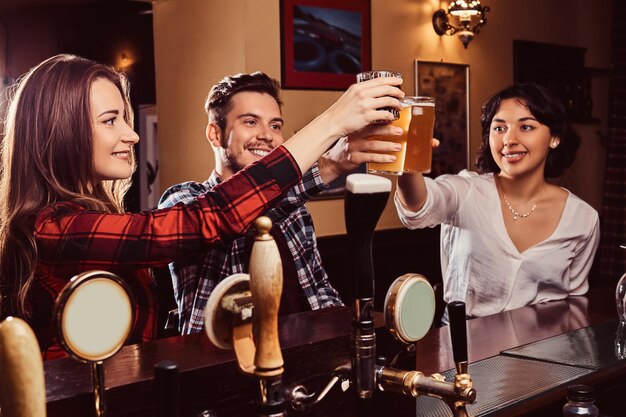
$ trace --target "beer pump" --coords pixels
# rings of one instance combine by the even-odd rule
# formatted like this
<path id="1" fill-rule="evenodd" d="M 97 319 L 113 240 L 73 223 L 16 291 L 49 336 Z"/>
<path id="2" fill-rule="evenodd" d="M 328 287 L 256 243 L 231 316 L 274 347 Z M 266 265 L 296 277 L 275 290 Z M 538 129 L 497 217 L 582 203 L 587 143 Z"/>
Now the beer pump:
<path id="1" fill-rule="evenodd" d="M 205 328 L 212 343 L 224 349 L 234 349 L 240 370 L 245 374 L 258 377 L 260 390 L 259 415 L 276 417 L 284 415 L 282 382 L 283 360 L 278 337 L 278 313 L 282 287 L 282 267 L 279 251 L 275 241 L 269 233 L 272 226 L 271 220 L 266 217 L 261 217 L 254 222 L 258 233 L 255 240 L 250 259 L 249 274 L 234 274 L 217 285 L 209 298 L 205 311 Z"/>
<path id="2" fill-rule="evenodd" d="M 467 417 L 466 403 L 475 403 L 476 394 L 471 377 L 468 372 L 466 329 L 465 314 L 465 304 L 461 302 L 450 302 L 448 306 L 450 321 L 450 330 L 453 348 L 453 355 L 456 371 L 455 380 L 448 383 L 443 375 L 436 373 L 430 376 L 426 376 L 421 372 L 396 369 L 388 366 L 376 365 L 376 376 L 378 385 L 381 390 L 395 392 L 414 397 L 425 395 L 438 398 L 446 402 L 455 417 Z M 395 338 L 408 343 L 418 341 L 406 333 L 402 336 Z M 414 322 L 414 318 L 407 318 L 396 316 L 396 320 Z M 427 321 L 422 321 L 420 327 Z M 409 327 L 405 323 L 404 327 Z"/>
<path id="3" fill-rule="evenodd" d="M 372 237 L 377 222 L 386 204 L 391 188 L 391 181 L 385 178 L 364 174 L 352 174 L 347 179 L 345 209 L 346 227 L 351 247 L 355 289 L 353 343 L 353 378 L 359 398 L 369 398 L 376 384 L 382 390 L 397 392 L 415 397 L 425 395 L 441 398 L 449 405 L 455 416 L 466 416 L 465 403 L 474 403 L 476 395 L 471 378 L 467 372 L 467 347 L 464 303 L 450 303 L 449 310 L 453 348 L 457 374 L 454 383 L 447 382 L 439 373 L 428 377 L 417 371 L 405 371 L 386 366 L 375 365 L 376 347 L 373 320 L 374 281 L 372 250 Z M 391 287 L 386 298 L 386 320 L 393 336 L 406 343 L 412 343 L 422 338 L 432 323 L 435 307 L 433 289 L 424 278 L 409 274 L 399 278 Z M 421 309 L 403 317 L 404 306 Z"/>
<path id="4" fill-rule="evenodd" d="M 353 278 L 355 297 L 353 308 L 352 365 L 344 365 L 336 369 L 328 385 L 317 395 L 308 393 L 304 387 L 298 385 L 289 393 L 289 404 L 296 410 L 306 409 L 319 402 L 335 384 L 349 373 L 359 399 L 364 400 L 371 397 L 375 388 L 415 397 L 426 395 L 441 399 L 447 403 L 455 416 L 462 417 L 467 416 L 465 404 L 475 402 L 476 393 L 468 373 L 465 305 L 461 302 L 453 302 L 449 304 L 450 327 L 456 371 L 455 382 L 447 382 L 441 374 L 425 375 L 420 371 L 404 370 L 376 363 L 376 342 L 374 330 L 374 280 L 372 250 L 372 239 L 376 224 L 386 204 L 391 188 L 391 182 L 385 178 L 363 174 L 354 174 L 347 177 L 345 208 L 346 226 L 352 252 Z M 384 310 L 387 326 L 394 337 L 405 344 L 411 344 L 421 339 L 430 329 L 434 317 L 435 305 L 434 291 L 426 279 L 419 274 L 405 274 L 394 281 L 387 293 Z"/>
<path id="5" fill-rule="evenodd" d="M 372 251 L 372 241 L 376 224 L 386 205 L 391 188 L 391 181 L 385 178 L 364 174 L 353 174 L 348 177 L 346 182 L 345 211 L 345 220 L 349 244 L 352 256 L 354 301 L 353 309 L 352 357 L 353 380 L 358 397 L 362 399 L 371 398 L 375 389 L 376 340 L 374 324 L 374 275 Z"/>

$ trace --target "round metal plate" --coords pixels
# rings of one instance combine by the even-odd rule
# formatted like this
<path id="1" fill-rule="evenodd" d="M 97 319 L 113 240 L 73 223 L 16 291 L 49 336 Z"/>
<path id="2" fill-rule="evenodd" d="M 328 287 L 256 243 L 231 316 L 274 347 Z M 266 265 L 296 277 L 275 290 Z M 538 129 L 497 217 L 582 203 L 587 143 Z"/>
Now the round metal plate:
<path id="1" fill-rule="evenodd" d="M 127 339 L 133 327 L 135 307 L 133 297 L 127 284 L 117 276 L 105 271 L 91 271 L 76 276 L 68 283 L 59 296 L 55 308 L 57 334 L 62 346 L 71 356 L 87 362 L 99 362 L 112 356 L 121 348 Z"/>
<path id="2" fill-rule="evenodd" d="M 405 274 L 394 281 L 387 292 L 384 309 L 387 326 L 394 337 L 405 343 L 413 343 L 425 336 L 432 324 L 435 312 L 435 298 L 433 289 L 426 278 L 418 274 Z"/>
<path id="3" fill-rule="evenodd" d="M 233 349 L 231 337 L 231 321 L 229 317 L 232 314 L 221 307 L 222 298 L 226 295 L 248 291 L 250 287 L 249 284 L 250 278 L 249 274 L 239 273 L 230 276 L 221 281 L 213 290 L 207 302 L 204 316 L 206 333 L 210 341 L 217 347 L 227 350 Z"/>

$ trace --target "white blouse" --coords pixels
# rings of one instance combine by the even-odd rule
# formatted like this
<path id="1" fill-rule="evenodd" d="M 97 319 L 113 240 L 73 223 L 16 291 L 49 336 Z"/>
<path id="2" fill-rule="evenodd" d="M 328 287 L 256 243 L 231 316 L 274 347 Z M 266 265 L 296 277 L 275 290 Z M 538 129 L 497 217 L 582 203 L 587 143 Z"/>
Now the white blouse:
<path id="1" fill-rule="evenodd" d="M 505 227 L 499 197 L 492 173 L 482 175 L 465 170 L 456 175 L 443 175 L 435 179 L 425 178 L 428 194 L 427 200 L 420 211 L 412 212 L 404 207 L 396 194 L 394 200 L 401 221 L 409 229 L 433 227 L 441 223 L 441 265 L 444 284 L 444 298 L 446 302 L 457 300 L 465 301 L 467 314 L 474 316 L 484 316 L 541 302 L 563 299 L 570 295 L 582 295 L 588 291 L 588 276 L 599 242 L 599 214 L 588 204 L 570 192 L 559 223 L 550 237 L 520 253 L 511 240 Z"/>

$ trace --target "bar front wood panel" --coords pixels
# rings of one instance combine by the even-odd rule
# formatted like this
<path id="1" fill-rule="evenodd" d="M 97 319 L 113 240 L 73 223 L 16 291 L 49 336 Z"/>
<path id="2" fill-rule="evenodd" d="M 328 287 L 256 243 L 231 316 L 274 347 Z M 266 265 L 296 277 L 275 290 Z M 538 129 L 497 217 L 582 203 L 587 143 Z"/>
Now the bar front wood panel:
<path id="1" fill-rule="evenodd" d="M 109 416 L 154 416 L 153 365 L 162 360 L 173 360 L 179 364 L 181 372 L 181 416 L 194 416 L 202 410 L 211 409 L 219 416 L 255 416 L 256 380 L 238 373 L 232 352 L 220 350 L 211 345 L 203 333 L 189 336 L 176 337 L 139 345 L 128 346 L 105 364 Z M 580 328 L 615 317 L 612 288 L 594 290 L 586 297 L 573 297 L 566 300 L 532 306 L 468 321 L 468 339 L 469 357 L 471 362 L 498 355 L 500 351 Z M 350 360 L 351 310 L 346 307 L 299 314 L 282 318 L 280 325 L 280 335 L 285 361 L 284 385 L 302 384 L 313 390 L 318 390 L 335 367 Z M 93 408 L 89 367 L 68 359 L 45 362 L 48 415 L 68 417 L 93 415 Z M 416 344 L 417 369 L 428 374 L 449 369 L 454 366 L 447 327 L 431 329 L 425 338 Z M 357 415 L 357 402 L 352 395 L 336 390 L 310 415 L 337 416 Z M 414 416 L 414 400 L 389 393 L 377 393 L 369 408 L 374 412 L 393 411 L 394 415 Z M 401 345 L 391 340 L 378 314 L 377 321 L 378 353 L 390 358 L 402 349 Z M 597 383 L 620 375 L 621 369 L 594 374 L 591 381 Z M 529 403 L 516 412 L 520 415 L 535 406 Z M 554 401 L 554 397 L 545 401 L 538 399 L 538 404 Z"/>

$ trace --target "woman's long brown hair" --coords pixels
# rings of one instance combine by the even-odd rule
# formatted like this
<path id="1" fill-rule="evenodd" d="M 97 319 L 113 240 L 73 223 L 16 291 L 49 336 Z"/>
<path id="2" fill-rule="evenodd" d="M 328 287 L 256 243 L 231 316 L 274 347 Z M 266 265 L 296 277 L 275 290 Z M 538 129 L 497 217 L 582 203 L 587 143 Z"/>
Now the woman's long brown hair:
<path id="1" fill-rule="evenodd" d="M 58 55 L 44 61 L 29 71 L 18 83 L 13 90 L 5 121 L 0 170 L 0 313 L 2 318 L 8 315 L 29 316 L 27 295 L 35 276 L 38 254 L 34 231 L 35 217 L 45 207 L 60 202 L 71 202 L 89 209 L 110 212 L 123 212 L 123 195 L 130 185 L 130 179 L 110 181 L 98 181 L 95 176 L 93 158 L 93 133 L 90 104 L 90 91 L 92 83 L 98 79 L 107 79 L 117 86 L 125 102 L 125 120 L 132 127 L 133 116 L 128 96 L 128 83 L 124 76 L 112 68 L 73 55 Z"/>

